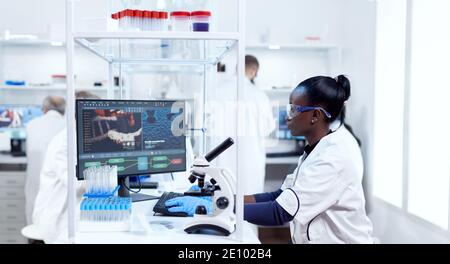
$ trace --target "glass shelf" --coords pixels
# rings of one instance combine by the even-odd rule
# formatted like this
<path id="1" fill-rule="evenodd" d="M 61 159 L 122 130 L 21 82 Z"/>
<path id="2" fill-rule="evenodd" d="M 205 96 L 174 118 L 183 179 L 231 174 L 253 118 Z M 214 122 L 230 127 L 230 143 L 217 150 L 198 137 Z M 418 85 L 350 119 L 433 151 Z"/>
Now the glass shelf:
<path id="1" fill-rule="evenodd" d="M 336 49 L 340 48 L 339 47 L 338 45 L 323 43 L 311 43 L 289 44 L 265 44 L 259 43 L 257 44 L 248 44 L 246 47 L 247 50 L 270 50 L 279 51 L 286 50 L 290 51 L 294 50 L 301 51 L 328 51 Z"/>
<path id="2" fill-rule="evenodd" d="M 237 34 L 227 33 L 171 32 L 106 32 L 104 33 L 84 33 L 74 34 L 75 41 L 80 45 L 85 48 L 111 63 L 132 64 L 137 65 L 141 64 L 168 65 L 200 65 L 215 64 L 221 60 L 225 53 L 231 50 L 234 46 L 238 37 Z"/>
<path id="3" fill-rule="evenodd" d="M 138 74 L 142 73 L 154 75 L 163 74 L 175 74 L 180 75 L 178 74 L 195 75 L 201 75 L 205 74 L 203 65 L 165 65 L 147 64 L 141 63 L 143 64 L 128 64 L 124 63 L 121 68 L 124 73 L 131 74 Z M 115 64 L 116 68 L 118 68 L 119 64 Z"/>
<path id="4" fill-rule="evenodd" d="M 54 85 L 30 86 L 29 85 L 23 86 L 18 86 L 0 85 L 0 91 L 42 91 L 46 92 L 51 91 L 66 91 L 66 87 L 65 85 L 61 86 Z M 78 90 L 101 91 L 107 91 L 107 87 L 105 86 L 76 86 L 75 89 Z M 115 89 L 118 90 L 117 86 Z"/>

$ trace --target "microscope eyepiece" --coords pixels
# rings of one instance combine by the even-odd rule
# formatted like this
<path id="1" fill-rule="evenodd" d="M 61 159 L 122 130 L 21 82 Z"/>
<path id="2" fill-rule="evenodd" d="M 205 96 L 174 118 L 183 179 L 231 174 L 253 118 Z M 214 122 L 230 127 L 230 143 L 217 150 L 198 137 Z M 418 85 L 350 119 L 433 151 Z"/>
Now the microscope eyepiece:
<path id="1" fill-rule="evenodd" d="M 226 140 L 222 142 L 222 143 L 205 155 L 205 159 L 209 162 L 216 158 L 219 155 L 227 149 L 234 144 L 234 140 L 231 138 L 227 138 Z"/>

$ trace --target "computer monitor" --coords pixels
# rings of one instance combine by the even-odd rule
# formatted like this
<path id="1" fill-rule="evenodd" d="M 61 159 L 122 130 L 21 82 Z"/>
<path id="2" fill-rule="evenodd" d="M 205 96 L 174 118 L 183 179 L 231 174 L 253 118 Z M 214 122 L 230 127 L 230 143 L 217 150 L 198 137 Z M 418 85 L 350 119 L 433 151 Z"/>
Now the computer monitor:
<path id="1" fill-rule="evenodd" d="M 11 138 L 25 138 L 25 132 L 24 128 L 31 120 L 44 114 L 43 113 L 41 106 L 35 105 L 0 105 L 0 131 L 10 133 Z"/>
<path id="2" fill-rule="evenodd" d="M 91 166 L 114 165 L 118 167 L 119 182 L 123 184 L 125 179 L 129 176 L 148 175 L 161 173 L 186 171 L 186 145 L 184 129 L 185 117 L 185 102 L 169 100 L 148 101 L 136 100 L 83 100 L 76 100 L 77 151 L 77 179 L 82 180 L 84 170 Z"/>

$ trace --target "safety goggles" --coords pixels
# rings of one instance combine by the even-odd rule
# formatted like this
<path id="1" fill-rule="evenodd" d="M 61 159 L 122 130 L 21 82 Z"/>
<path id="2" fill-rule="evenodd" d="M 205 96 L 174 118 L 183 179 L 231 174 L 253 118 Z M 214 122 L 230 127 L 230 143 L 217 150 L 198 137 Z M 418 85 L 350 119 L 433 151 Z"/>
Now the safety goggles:
<path id="1" fill-rule="evenodd" d="M 287 115 L 289 119 L 291 119 L 298 115 L 296 114 L 314 110 L 319 110 L 323 111 L 327 118 L 331 118 L 331 116 L 325 109 L 321 107 L 303 106 L 291 104 L 288 104 L 287 107 Z"/>

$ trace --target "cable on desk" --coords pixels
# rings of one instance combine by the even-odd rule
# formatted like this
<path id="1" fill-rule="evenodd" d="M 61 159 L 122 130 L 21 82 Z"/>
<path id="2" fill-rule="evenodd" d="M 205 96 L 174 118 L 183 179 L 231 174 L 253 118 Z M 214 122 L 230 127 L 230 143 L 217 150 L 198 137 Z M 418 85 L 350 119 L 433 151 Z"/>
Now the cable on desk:
<path id="1" fill-rule="evenodd" d="M 138 175 L 137 177 L 139 185 L 139 189 L 136 191 L 131 190 L 126 184 L 126 182 L 124 179 L 123 184 L 123 185 L 125 189 L 132 193 L 139 193 L 142 189 L 142 185 L 140 179 L 140 178 Z M 127 178 L 129 177 L 128 175 Z"/>

